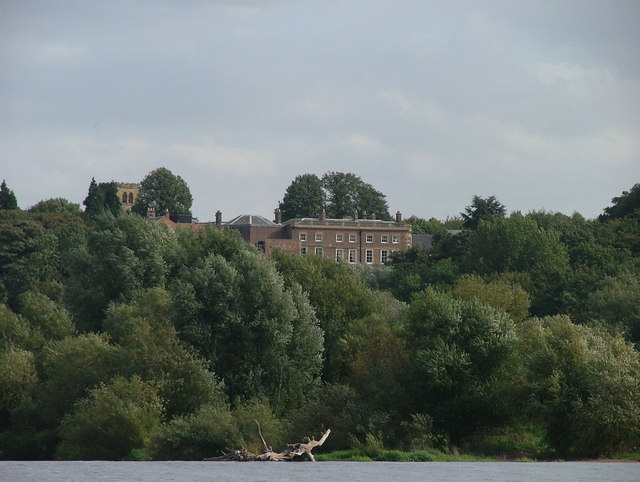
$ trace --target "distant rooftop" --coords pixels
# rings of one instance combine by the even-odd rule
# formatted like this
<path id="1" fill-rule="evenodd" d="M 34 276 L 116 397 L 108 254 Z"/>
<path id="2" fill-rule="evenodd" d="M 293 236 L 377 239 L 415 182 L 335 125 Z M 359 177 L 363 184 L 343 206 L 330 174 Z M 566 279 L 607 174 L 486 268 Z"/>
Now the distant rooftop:
<path id="1" fill-rule="evenodd" d="M 268 226 L 270 227 L 278 225 L 260 215 L 244 214 L 245 215 L 240 215 L 225 223 L 224 224 L 231 226 Z"/>

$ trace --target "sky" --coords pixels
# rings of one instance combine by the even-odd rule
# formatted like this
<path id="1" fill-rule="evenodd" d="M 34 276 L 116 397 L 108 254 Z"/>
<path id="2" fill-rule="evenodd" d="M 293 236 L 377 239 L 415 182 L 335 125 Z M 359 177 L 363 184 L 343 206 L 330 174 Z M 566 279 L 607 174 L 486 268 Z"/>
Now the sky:
<path id="1" fill-rule="evenodd" d="M 540 210 L 595 217 L 617 196 L 640 181 L 640 1 L 542 0 L 531 1 L 275 0 L 0 0 L 0 173 L 24 210 L 43 199 L 62 197 L 81 205 L 91 181 L 140 182 L 150 171 L 164 166 L 187 181 L 194 199 L 192 213 L 201 221 L 211 221 L 219 209 L 226 221 L 239 214 L 258 214 L 271 218 L 288 185 L 297 175 L 333 171 L 354 173 L 386 195 L 391 212 L 443 220 L 462 213 L 474 195 L 495 196 L 510 212 Z"/>

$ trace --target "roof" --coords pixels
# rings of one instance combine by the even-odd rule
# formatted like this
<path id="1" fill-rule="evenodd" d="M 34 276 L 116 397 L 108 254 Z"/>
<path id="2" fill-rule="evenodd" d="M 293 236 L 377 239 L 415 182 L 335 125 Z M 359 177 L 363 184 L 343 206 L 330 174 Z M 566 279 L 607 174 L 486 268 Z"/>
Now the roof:
<path id="1" fill-rule="evenodd" d="M 244 215 L 240 215 L 225 223 L 226 225 L 231 226 L 257 226 L 274 227 L 279 225 L 259 215 L 245 214 Z"/>
<path id="2" fill-rule="evenodd" d="M 402 229 L 407 229 L 411 226 L 404 222 L 389 221 L 374 219 L 363 219 L 343 218 L 339 219 L 329 218 L 321 221 L 319 218 L 294 218 L 283 222 L 284 225 L 296 225 L 335 226 L 352 227 L 350 226 L 369 227 L 394 227 Z"/>

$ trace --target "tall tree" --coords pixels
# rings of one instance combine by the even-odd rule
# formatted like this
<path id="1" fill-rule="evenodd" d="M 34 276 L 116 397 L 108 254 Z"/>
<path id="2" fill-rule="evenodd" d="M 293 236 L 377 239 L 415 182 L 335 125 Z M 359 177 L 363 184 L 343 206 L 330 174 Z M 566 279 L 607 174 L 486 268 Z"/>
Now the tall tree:
<path id="1" fill-rule="evenodd" d="M 387 220 L 391 219 L 389 213 L 385 195 L 378 191 L 370 184 L 366 183 L 358 176 L 352 173 L 328 172 L 323 175 L 322 182 L 326 199 L 326 206 L 328 217 L 339 218 L 350 216 L 356 211 L 359 215 L 375 216 L 379 219 Z"/>
<path id="2" fill-rule="evenodd" d="M 120 199 L 118 195 L 118 189 L 117 184 L 113 181 L 105 183 L 100 183 L 98 186 L 103 199 L 105 209 L 115 216 L 119 216 L 122 212 L 122 205 Z"/>
<path id="3" fill-rule="evenodd" d="M 497 200 L 495 196 L 490 196 L 487 198 L 482 198 L 474 194 L 471 205 L 467 206 L 461 215 L 464 220 L 463 227 L 470 229 L 474 229 L 477 227 L 480 220 L 487 220 L 493 217 L 504 217 L 506 213 L 506 207 Z"/>
<path id="4" fill-rule="evenodd" d="M 104 201 L 100 191 L 99 187 L 94 178 L 92 178 L 89 188 L 87 196 L 82 203 L 85 207 L 85 211 L 89 216 L 89 217 L 93 218 L 100 214 L 105 210 Z"/>
<path id="5" fill-rule="evenodd" d="M 278 204 L 280 208 L 283 220 L 305 217 L 316 217 L 321 208 L 324 206 L 324 195 L 320 178 L 314 174 L 304 174 L 296 177 L 288 187 L 283 197 L 283 201 Z"/>
<path id="6" fill-rule="evenodd" d="M 141 215 L 146 215 L 148 208 L 154 208 L 158 214 L 162 214 L 168 211 L 172 214 L 179 215 L 186 215 L 191 214 L 191 208 L 193 200 L 190 190 L 186 182 L 179 176 L 174 175 L 169 169 L 163 167 L 151 171 L 143 180 L 140 185 L 140 189 L 139 200 L 134 206 L 132 210 Z"/>
<path id="7" fill-rule="evenodd" d="M 5 180 L 3 180 L 0 186 L 0 209 L 7 210 L 13 210 L 18 209 L 18 206 L 15 194 L 11 189 L 7 187 Z"/>

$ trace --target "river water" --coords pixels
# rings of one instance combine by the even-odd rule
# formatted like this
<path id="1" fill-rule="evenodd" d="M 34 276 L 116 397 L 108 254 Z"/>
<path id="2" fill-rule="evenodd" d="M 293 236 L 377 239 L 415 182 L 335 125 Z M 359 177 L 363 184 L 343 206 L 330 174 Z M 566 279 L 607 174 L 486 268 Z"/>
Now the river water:
<path id="1" fill-rule="evenodd" d="M 101 481 L 273 481 L 431 481 L 549 481 L 640 481 L 640 463 L 546 462 L 542 463 L 490 462 L 477 463 L 435 462 L 410 463 L 394 462 L 321 462 L 317 463 L 203 462 L 111 462 L 97 461 L 75 462 L 20 462 L 6 461 L 0 463 L 0 481 L 6 482 L 51 481 L 76 481 L 80 482 Z"/>

